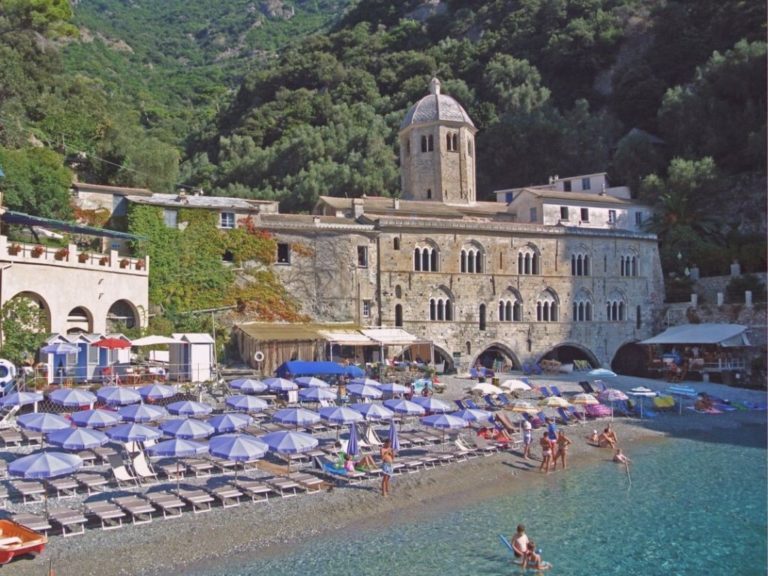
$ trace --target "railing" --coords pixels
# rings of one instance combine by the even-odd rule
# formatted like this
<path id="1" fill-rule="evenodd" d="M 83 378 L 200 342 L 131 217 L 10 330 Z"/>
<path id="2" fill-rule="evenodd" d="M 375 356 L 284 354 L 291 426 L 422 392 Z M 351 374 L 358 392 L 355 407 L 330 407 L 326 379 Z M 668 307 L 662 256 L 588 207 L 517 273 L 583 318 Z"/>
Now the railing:
<path id="1" fill-rule="evenodd" d="M 52 247 L 39 244 L 31 244 L 15 242 L 9 242 L 6 236 L 0 236 L 0 254 L 12 261 L 19 261 L 31 263 L 40 263 L 61 266 L 107 269 L 114 271 L 122 270 L 127 272 L 144 274 L 148 273 L 149 258 L 135 258 L 119 255 L 117 251 L 112 250 L 107 253 L 95 253 L 79 250 L 76 244 L 70 244 L 66 247 Z"/>

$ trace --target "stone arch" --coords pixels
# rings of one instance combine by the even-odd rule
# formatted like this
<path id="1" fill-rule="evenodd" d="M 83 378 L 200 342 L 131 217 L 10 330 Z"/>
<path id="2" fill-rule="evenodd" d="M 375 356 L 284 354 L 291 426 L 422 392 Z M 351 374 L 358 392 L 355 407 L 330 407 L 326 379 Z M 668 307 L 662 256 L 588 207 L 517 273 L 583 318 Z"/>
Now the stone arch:
<path id="1" fill-rule="evenodd" d="M 72 309 L 69 312 L 66 319 L 66 327 L 65 331 L 67 334 L 88 333 L 94 332 L 93 327 L 93 314 L 85 306 L 77 306 Z"/>
<path id="2" fill-rule="evenodd" d="M 493 368 L 493 357 L 497 358 L 500 356 L 506 361 L 505 364 L 511 364 L 513 369 L 521 369 L 522 365 L 516 353 L 507 345 L 500 342 L 494 342 L 486 346 L 475 355 L 472 359 L 470 366 L 475 366 L 478 362 L 482 365 L 488 368 Z"/>
<path id="3" fill-rule="evenodd" d="M 617 349 L 610 364 L 612 370 L 619 374 L 643 377 L 648 377 L 648 348 L 643 346 L 636 340 L 622 343 Z"/>
<path id="4" fill-rule="evenodd" d="M 120 332 L 126 328 L 132 328 L 140 326 L 140 318 L 139 311 L 135 305 L 128 300 L 122 299 L 114 302 L 110 307 L 108 311 L 106 320 L 107 332 L 111 333 Z"/>
<path id="5" fill-rule="evenodd" d="M 441 361 L 444 366 L 444 372 L 450 372 L 455 368 L 452 354 L 448 352 L 445 348 L 433 343 L 432 349 L 433 347 L 434 363 L 436 367 Z"/>
<path id="6" fill-rule="evenodd" d="M 52 331 L 51 326 L 51 310 L 49 305 L 43 296 L 36 292 L 28 291 L 21 291 L 6 301 L 9 302 L 19 299 L 25 299 L 39 307 L 41 311 L 41 319 L 43 331 L 49 333 Z"/>
<path id="7" fill-rule="evenodd" d="M 575 360 L 587 360 L 593 368 L 599 367 L 601 364 L 596 355 L 587 347 L 577 342 L 566 341 L 552 347 L 544 354 L 539 359 L 547 359 L 556 360 L 564 364 L 571 363 Z"/>

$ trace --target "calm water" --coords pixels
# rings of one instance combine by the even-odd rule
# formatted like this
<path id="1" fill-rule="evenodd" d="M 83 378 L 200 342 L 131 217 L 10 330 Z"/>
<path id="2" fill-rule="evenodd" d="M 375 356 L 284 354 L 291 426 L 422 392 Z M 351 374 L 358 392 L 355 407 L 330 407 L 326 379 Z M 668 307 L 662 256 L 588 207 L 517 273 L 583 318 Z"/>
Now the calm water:
<path id="1" fill-rule="evenodd" d="M 510 555 L 497 540 L 498 532 L 511 533 L 520 521 L 543 550 L 543 557 L 555 566 L 546 574 L 591 575 L 766 575 L 766 427 L 749 426 L 733 431 L 718 431 L 715 437 L 678 438 L 632 448 L 631 485 L 623 468 L 610 462 L 553 476 L 550 483 L 488 502 L 436 514 L 414 521 L 386 522 L 386 527 L 348 534 L 344 540 L 316 539 L 294 548 L 288 554 L 222 567 L 221 571 L 198 573 L 207 576 L 309 575 L 348 576 L 416 574 L 420 576 L 520 574 L 520 570 L 509 564 Z"/>

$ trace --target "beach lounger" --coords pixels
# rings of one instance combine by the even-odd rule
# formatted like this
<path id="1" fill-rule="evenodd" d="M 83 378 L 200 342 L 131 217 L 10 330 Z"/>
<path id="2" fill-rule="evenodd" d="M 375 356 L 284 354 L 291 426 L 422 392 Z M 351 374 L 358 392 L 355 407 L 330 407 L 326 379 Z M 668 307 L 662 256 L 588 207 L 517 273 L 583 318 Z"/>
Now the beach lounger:
<path id="1" fill-rule="evenodd" d="M 100 460 L 98 456 L 91 450 L 84 450 L 77 453 L 83 462 L 83 467 L 95 466 L 96 462 Z"/>
<path id="2" fill-rule="evenodd" d="M 177 496 L 171 492 L 163 491 L 158 492 L 152 492 L 145 495 L 146 499 L 162 512 L 165 519 L 176 518 L 181 517 L 183 508 L 187 505 Z"/>
<path id="3" fill-rule="evenodd" d="M 158 483 L 159 481 L 157 473 L 153 470 L 150 464 L 146 458 L 143 452 L 139 452 L 132 458 L 132 467 L 135 475 L 139 482 L 143 484 L 151 484 Z"/>
<path id="4" fill-rule="evenodd" d="M 229 508 L 238 506 L 241 504 L 240 499 L 244 495 L 241 491 L 230 485 L 225 485 L 216 487 L 206 488 L 204 490 L 220 503 L 223 508 Z"/>
<path id="5" fill-rule="evenodd" d="M 318 477 L 308 473 L 300 472 L 302 473 L 293 473 L 288 476 L 288 479 L 295 481 L 302 485 L 302 486 L 308 494 L 312 493 L 313 494 L 319 493 L 323 487 L 327 485 L 325 481 Z"/>
<path id="6" fill-rule="evenodd" d="M 14 521 L 30 529 L 47 535 L 47 533 L 52 527 L 47 518 L 41 515 L 26 513 L 17 513 L 12 516 Z"/>
<path id="7" fill-rule="evenodd" d="M 574 419 L 568 411 L 561 407 L 556 409 L 560 420 L 563 424 L 567 425 L 573 423 Z"/>
<path id="8" fill-rule="evenodd" d="M 47 490 L 45 485 L 40 482 L 32 481 L 20 481 L 11 481 L 11 486 L 20 494 L 24 503 L 29 501 L 42 500 Z"/>
<path id="9" fill-rule="evenodd" d="M 31 445 L 38 445 L 42 444 L 43 440 L 43 433 L 26 430 L 21 430 L 21 433 L 24 439 L 24 443 Z"/>
<path id="10" fill-rule="evenodd" d="M 585 393 L 592 394 L 596 394 L 597 392 L 596 391 L 589 382 L 590 381 L 579 381 L 579 385 Z"/>
<path id="11" fill-rule="evenodd" d="M 598 393 L 603 392 L 607 390 L 607 386 L 605 384 L 602 380 L 594 380 L 594 384 L 596 388 Z"/>
<path id="12" fill-rule="evenodd" d="M 482 408 L 475 403 L 473 399 L 468 399 L 464 401 L 468 409 L 482 410 Z"/>
<path id="13" fill-rule="evenodd" d="M 213 466 L 218 469 L 222 473 L 235 470 L 240 464 L 234 461 L 222 458 L 210 456 L 209 459 Z"/>
<path id="14" fill-rule="evenodd" d="M 496 399 L 499 404 L 500 404 L 502 408 L 504 408 L 509 405 L 511 401 L 507 395 L 503 393 L 497 395 Z"/>
<path id="15" fill-rule="evenodd" d="M 251 498 L 252 502 L 268 502 L 270 493 L 275 494 L 274 490 L 263 482 L 258 480 L 253 480 L 243 479 L 231 482 L 232 485 Z"/>
<path id="16" fill-rule="evenodd" d="M 113 448 L 109 446 L 103 446 L 92 449 L 92 451 L 103 463 L 108 464 L 110 463 L 110 456 L 118 456 L 118 452 Z"/>
<path id="17" fill-rule="evenodd" d="M 495 454 L 498 450 L 498 446 L 490 443 L 485 439 L 480 436 L 475 436 L 473 440 L 474 446 L 481 455 L 488 456 Z"/>
<path id="18" fill-rule="evenodd" d="M 127 467 L 124 463 L 121 457 L 116 454 L 108 455 L 108 460 L 115 482 L 118 487 L 126 486 L 138 486 L 139 483 L 136 477 L 130 473 Z"/>
<path id="19" fill-rule="evenodd" d="M 79 484 L 74 477 L 66 477 L 62 478 L 47 480 L 46 485 L 56 492 L 57 498 L 59 500 L 66 498 L 76 497 Z"/>
<path id="20" fill-rule="evenodd" d="M 464 401 L 462 400 L 454 400 L 454 402 L 458 408 L 459 410 L 463 410 L 467 409 L 467 406 L 466 406 Z"/>
<path id="21" fill-rule="evenodd" d="M 478 453 L 476 449 L 465 442 L 464 439 L 459 437 L 454 442 L 456 448 L 454 452 L 456 458 L 461 460 L 465 460 L 471 458 L 477 457 Z"/>
<path id="22" fill-rule="evenodd" d="M 214 464 L 208 459 L 188 459 L 183 462 L 187 469 L 194 473 L 196 478 L 210 477 L 214 468 Z"/>
<path id="23" fill-rule="evenodd" d="M 483 395 L 483 399 L 486 405 L 489 410 L 496 410 L 502 407 L 500 403 L 496 402 L 490 394 Z"/>
<path id="24" fill-rule="evenodd" d="M 540 394 L 543 398 L 547 398 L 553 396 L 553 394 L 552 394 L 547 386 L 539 386 L 538 389 Z"/>
<path id="25" fill-rule="evenodd" d="M 329 458 L 323 456 L 314 458 L 316 468 L 325 476 L 336 484 L 355 484 L 360 482 L 366 478 L 366 474 L 358 471 L 350 472 L 341 467 L 336 466 Z"/>
<path id="26" fill-rule="evenodd" d="M 23 442 L 23 438 L 21 433 L 17 430 L 13 429 L 5 429 L 0 431 L 0 439 L 5 447 L 13 446 L 17 446 Z"/>
<path id="27" fill-rule="evenodd" d="M 652 398 L 653 405 L 657 410 L 664 411 L 669 411 L 674 410 L 675 406 L 675 401 L 674 397 L 670 396 L 657 396 Z"/>
<path id="28" fill-rule="evenodd" d="M 49 519 L 60 527 L 62 536 L 67 537 L 84 534 L 85 530 L 85 524 L 89 521 L 80 511 L 71 509 L 62 509 L 48 513 Z"/>
<path id="29" fill-rule="evenodd" d="M 562 397 L 562 394 L 558 387 L 554 385 L 551 385 L 550 388 L 552 394 L 557 397 Z"/>
<path id="30" fill-rule="evenodd" d="M 178 497 L 190 505 L 195 514 L 207 512 L 211 510 L 214 497 L 203 490 L 185 489 L 180 489 L 177 493 Z"/>
<path id="31" fill-rule="evenodd" d="M 151 523 L 153 519 L 152 515 L 155 511 L 154 507 L 151 503 L 144 499 L 136 496 L 125 496 L 125 497 L 112 498 L 112 502 L 124 510 L 131 517 L 133 525 Z"/>
<path id="32" fill-rule="evenodd" d="M 274 477 L 266 480 L 267 484 L 269 485 L 284 498 L 294 497 L 298 495 L 300 491 L 305 491 L 305 489 L 302 485 L 295 481 L 285 477 Z"/>
<path id="33" fill-rule="evenodd" d="M 126 515 L 125 511 L 114 503 L 108 502 L 94 502 L 85 504 L 86 515 L 92 516 L 99 520 L 102 530 L 106 531 L 121 528 L 123 525 L 123 519 Z"/>
<path id="34" fill-rule="evenodd" d="M 586 415 L 583 411 L 581 412 L 577 411 L 576 406 L 569 406 L 567 410 L 570 416 L 577 422 L 582 423 L 586 420 Z"/>

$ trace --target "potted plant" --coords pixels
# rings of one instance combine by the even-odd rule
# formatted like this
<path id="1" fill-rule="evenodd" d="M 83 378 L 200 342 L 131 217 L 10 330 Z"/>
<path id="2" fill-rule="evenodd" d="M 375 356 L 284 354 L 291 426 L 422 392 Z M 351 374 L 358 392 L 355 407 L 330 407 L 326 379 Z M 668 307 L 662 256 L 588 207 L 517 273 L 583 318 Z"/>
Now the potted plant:
<path id="1" fill-rule="evenodd" d="M 130 264 L 130 260 L 128 258 L 124 258 L 120 260 L 119 264 L 120 268 L 124 268 L 122 269 L 128 268 Z"/>
<path id="2" fill-rule="evenodd" d="M 108 264 L 109 260 L 110 259 L 106 256 L 102 256 L 99 260 L 99 265 L 104 266 L 105 266 Z"/>
<path id="3" fill-rule="evenodd" d="M 55 252 L 54 256 L 56 260 L 65 260 L 69 255 L 69 250 L 66 248 L 61 248 Z"/>
<path id="4" fill-rule="evenodd" d="M 8 249 L 10 255 L 17 255 L 21 252 L 22 248 L 21 245 L 15 243 L 11 245 L 10 245 Z"/>
<path id="5" fill-rule="evenodd" d="M 138 260 L 136 264 L 136 269 L 139 270 L 143 270 L 144 268 L 144 261 L 142 260 Z"/>
<path id="6" fill-rule="evenodd" d="M 83 252 L 78 255 L 78 261 L 81 263 L 85 263 L 89 261 L 90 259 L 90 254 L 86 252 Z"/>
<path id="7" fill-rule="evenodd" d="M 31 252 L 32 257 L 37 258 L 38 258 L 44 253 L 45 249 L 42 245 L 37 245 L 35 246 L 34 246 Z"/>

